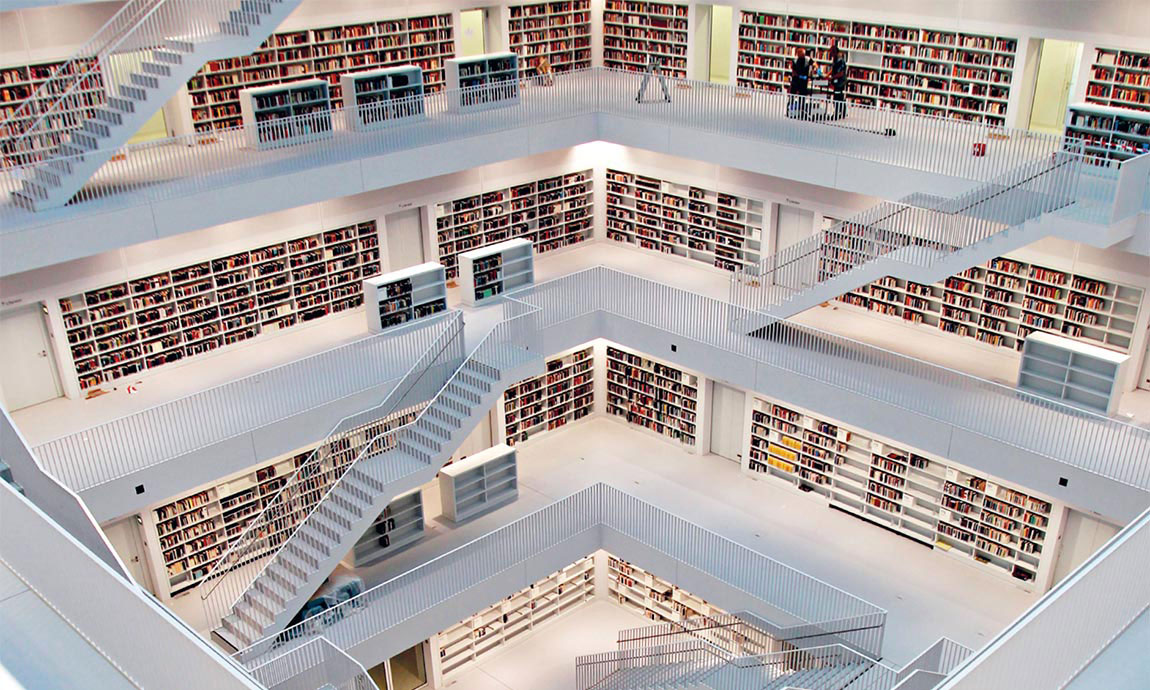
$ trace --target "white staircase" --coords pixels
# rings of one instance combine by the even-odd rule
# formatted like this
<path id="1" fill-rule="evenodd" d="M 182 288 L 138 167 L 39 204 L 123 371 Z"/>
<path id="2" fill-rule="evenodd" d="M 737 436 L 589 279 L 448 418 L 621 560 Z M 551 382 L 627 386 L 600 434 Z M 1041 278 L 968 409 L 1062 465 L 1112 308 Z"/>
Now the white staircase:
<path id="1" fill-rule="evenodd" d="M 302 0 L 129 0 L 106 25 L 1 125 L 14 135 L 7 147 L 18 160 L 27 159 L 20 190 L 12 193 L 17 204 L 32 211 L 63 206 L 207 61 L 251 53 Z M 61 134 L 63 123 L 79 125 Z"/>

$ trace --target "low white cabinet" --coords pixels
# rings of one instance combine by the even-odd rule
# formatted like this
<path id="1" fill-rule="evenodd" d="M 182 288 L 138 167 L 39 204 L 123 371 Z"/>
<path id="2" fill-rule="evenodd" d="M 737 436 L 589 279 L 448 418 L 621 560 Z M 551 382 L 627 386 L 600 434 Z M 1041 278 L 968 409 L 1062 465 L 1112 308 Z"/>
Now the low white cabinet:
<path id="1" fill-rule="evenodd" d="M 463 303 L 470 306 L 499 295 L 534 283 L 534 269 L 533 265 L 534 247 L 530 240 L 523 239 L 513 239 L 479 248 L 458 255 L 459 273 L 463 291 L 462 298 Z"/>
<path id="2" fill-rule="evenodd" d="M 446 310 L 446 292 L 445 269 L 440 263 L 430 262 L 363 280 L 365 310 L 370 332 L 378 332 L 439 313 Z"/>
<path id="3" fill-rule="evenodd" d="M 446 60 L 449 106 L 456 111 L 479 110 L 513 104 L 519 102 L 519 75 L 518 54 L 511 52 L 500 52 Z"/>
<path id="4" fill-rule="evenodd" d="M 242 90 L 239 94 L 242 119 L 252 147 L 261 150 L 297 145 L 332 137 L 332 115 L 328 82 L 322 79 L 311 79 Z"/>
<path id="5" fill-rule="evenodd" d="M 340 76 L 341 92 L 344 98 L 345 110 L 350 116 L 350 124 L 356 131 L 369 131 L 396 121 L 425 115 L 423 70 L 415 65 L 401 65 L 393 67 L 344 74 Z"/>
<path id="6" fill-rule="evenodd" d="M 438 478 L 443 514 L 446 518 L 456 523 L 468 520 L 516 499 L 518 495 L 517 460 L 515 448 L 500 444 L 445 467 L 440 472 Z"/>

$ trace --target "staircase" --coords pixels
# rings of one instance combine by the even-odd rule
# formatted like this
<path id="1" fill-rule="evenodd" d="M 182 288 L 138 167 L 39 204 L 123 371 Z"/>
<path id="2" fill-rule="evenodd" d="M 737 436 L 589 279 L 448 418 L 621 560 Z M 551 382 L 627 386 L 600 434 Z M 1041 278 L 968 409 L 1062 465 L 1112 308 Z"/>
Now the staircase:
<path id="1" fill-rule="evenodd" d="M 394 411 L 409 408 L 413 402 L 430 401 L 411 423 L 368 439 L 350 462 L 340 465 L 319 453 L 305 463 L 262 515 L 252 521 L 242 537 L 217 563 L 212 583 L 201 586 L 208 621 L 221 620 L 222 627 L 214 632 L 238 650 L 283 630 L 395 496 L 430 481 L 496 401 L 509 384 L 543 372 L 543 359 L 531 351 L 521 332 L 507 327 L 515 318 L 501 323 L 468 358 L 457 357 L 454 352 L 462 340 L 461 331 L 449 336 L 451 341 L 434 345 L 410 371 L 385 403 L 369 413 L 381 419 Z M 289 533 L 268 558 L 266 550 L 268 534 Z M 361 428 L 366 412 L 341 423 L 341 428 Z M 285 516 L 305 515 L 285 530 L 282 522 Z M 323 473 L 335 474 L 333 483 L 320 482 Z M 346 440 L 337 433 L 334 440 Z"/>
<path id="2" fill-rule="evenodd" d="M 301 0 L 130 0 L 27 101 L 0 125 L 13 138 L 4 145 L 13 158 L 27 163 L 20 189 L 12 193 L 17 204 L 31 211 L 64 206 L 109 159 L 208 61 L 250 53 L 294 10 Z M 77 128 L 62 132 L 58 128 L 77 124 Z"/>
<path id="3" fill-rule="evenodd" d="M 24 488 L 14 480 L 10 467 L 0 459 L 0 480 L 8 483 L 14 490 L 23 495 L 25 494 Z"/>
<path id="4" fill-rule="evenodd" d="M 918 193 L 897 202 L 885 202 L 763 259 L 758 266 L 732 275 L 731 301 L 762 313 L 746 330 L 758 329 L 774 320 L 787 318 L 890 274 L 927 285 L 1053 234 L 1104 248 L 1128 238 L 1134 226 L 1118 224 L 1102 226 L 1080 219 L 1104 215 L 1095 210 L 1081 208 L 1091 202 L 1079 199 L 1079 183 L 1098 173 L 1075 151 L 1056 152 L 1048 161 L 1030 163 L 952 200 Z"/>

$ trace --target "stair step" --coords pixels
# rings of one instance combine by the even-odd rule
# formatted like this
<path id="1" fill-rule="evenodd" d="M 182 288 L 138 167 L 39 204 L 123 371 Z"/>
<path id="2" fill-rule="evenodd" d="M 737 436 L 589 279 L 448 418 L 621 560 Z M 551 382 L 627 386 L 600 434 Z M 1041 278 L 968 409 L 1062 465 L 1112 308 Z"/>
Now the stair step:
<path id="1" fill-rule="evenodd" d="M 82 123 L 81 130 L 94 136 L 101 137 L 109 137 L 111 133 L 111 127 L 102 121 L 95 119 L 87 119 Z"/>
<path id="2" fill-rule="evenodd" d="M 96 151 L 99 147 L 99 141 L 95 136 L 79 130 L 73 130 L 70 135 L 70 139 L 73 144 L 87 149 L 87 151 Z"/>
<path id="3" fill-rule="evenodd" d="M 249 588 L 242 598 L 252 609 L 257 610 L 262 618 L 274 620 L 278 614 L 282 612 L 282 607 L 277 607 L 273 601 L 263 592 L 254 588 Z"/>
<path id="4" fill-rule="evenodd" d="M 248 26 L 244 24 L 241 24 L 229 21 L 220 21 L 219 25 L 221 32 L 228 35 L 247 37 L 250 33 Z"/>
<path id="5" fill-rule="evenodd" d="M 36 211 L 36 200 L 26 192 L 22 190 L 12 191 L 11 197 L 14 203 L 19 207 L 29 211 Z"/>
<path id="6" fill-rule="evenodd" d="M 268 576 L 268 570 L 265 569 L 264 574 L 253 583 L 253 588 L 259 591 L 282 609 L 292 597 L 293 593 L 285 587 L 281 585 L 279 581 Z"/>
<path id="7" fill-rule="evenodd" d="M 232 613 L 222 619 L 223 627 L 240 642 L 239 648 L 245 647 L 260 638 L 260 630 L 254 625 L 243 619 L 235 613 Z"/>
<path id="8" fill-rule="evenodd" d="M 96 118 L 113 125 L 118 125 L 123 123 L 123 115 L 122 113 L 107 107 L 99 107 L 94 110 L 92 114 Z"/>
<path id="9" fill-rule="evenodd" d="M 261 22 L 261 15 L 257 13 L 240 10 L 229 10 L 229 20 L 234 23 L 254 26 L 258 26 Z"/>
<path id="10" fill-rule="evenodd" d="M 293 597 L 297 592 L 301 582 L 306 582 L 309 572 L 304 568 L 288 559 L 284 559 L 277 556 L 270 565 L 278 566 L 279 570 L 275 573 L 275 579 L 285 587 L 291 589 Z"/>
<path id="11" fill-rule="evenodd" d="M 135 101 L 131 98 L 124 98 L 113 96 L 108 96 L 107 99 L 108 106 L 113 109 L 125 113 L 130 113 L 135 112 Z"/>
<path id="12" fill-rule="evenodd" d="M 138 86 L 125 84 L 121 84 L 117 86 L 118 92 L 123 98 L 139 101 L 147 101 L 147 90 Z"/>
<path id="13" fill-rule="evenodd" d="M 154 61 L 170 65 L 183 64 L 183 54 L 174 50 L 160 48 L 152 50 L 152 56 Z"/>
<path id="14" fill-rule="evenodd" d="M 61 186 L 61 176 L 57 173 L 51 170 L 47 169 L 47 166 L 38 166 L 33 169 L 33 174 L 37 182 L 38 182 L 49 188 L 57 188 Z"/>
<path id="15" fill-rule="evenodd" d="M 129 75 L 130 80 L 134 85 L 151 89 L 159 89 L 160 84 L 158 77 L 148 74 L 143 74 L 138 72 L 134 72 Z"/>
<path id="16" fill-rule="evenodd" d="M 240 6 L 242 10 L 262 14 L 270 14 L 272 11 L 272 7 L 271 3 L 264 0 L 241 0 Z"/>
<path id="17" fill-rule="evenodd" d="M 274 616 L 268 616 L 264 614 L 262 610 L 254 607 L 252 605 L 246 597 L 240 599 L 233 608 L 233 612 L 237 617 L 237 619 L 248 625 L 250 629 L 256 631 L 256 637 L 253 639 L 259 639 L 268 625 L 274 620 Z"/>
<path id="18" fill-rule="evenodd" d="M 168 65 L 157 62 L 143 61 L 140 66 L 143 71 L 149 75 L 162 76 L 171 76 L 171 69 Z"/>
<path id="19" fill-rule="evenodd" d="M 34 180 L 26 179 L 21 182 L 21 191 L 31 199 L 38 200 L 46 200 L 49 198 L 48 189 L 41 183 Z"/>
<path id="20" fill-rule="evenodd" d="M 326 558 L 328 554 L 322 552 L 320 547 L 313 542 L 299 538 L 297 537 L 290 540 L 284 550 L 289 553 L 285 554 L 288 558 L 299 558 L 309 567 L 313 570 L 319 568 Z"/>
<path id="21" fill-rule="evenodd" d="M 187 54 L 195 52 L 195 43 L 182 39 L 169 37 L 164 39 L 164 46 L 169 49 Z"/>

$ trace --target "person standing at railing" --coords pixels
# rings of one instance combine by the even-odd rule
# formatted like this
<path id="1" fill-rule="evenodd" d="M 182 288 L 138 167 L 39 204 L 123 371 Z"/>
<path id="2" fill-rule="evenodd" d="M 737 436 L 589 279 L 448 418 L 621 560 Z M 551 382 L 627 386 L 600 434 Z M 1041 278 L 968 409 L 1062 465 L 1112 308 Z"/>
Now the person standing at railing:
<path id="1" fill-rule="evenodd" d="M 830 84 L 834 106 L 833 119 L 843 119 L 846 115 L 845 91 L 847 79 L 847 65 L 845 52 L 840 50 L 836 40 L 830 47 Z"/>
<path id="2" fill-rule="evenodd" d="M 799 46 L 792 62 L 791 67 L 789 90 L 791 97 L 788 101 L 787 117 L 797 117 L 805 119 L 808 106 L 807 102 L 810 92 L 809 86 L 813 64 L 806 54 L 805 48 Z"/>

